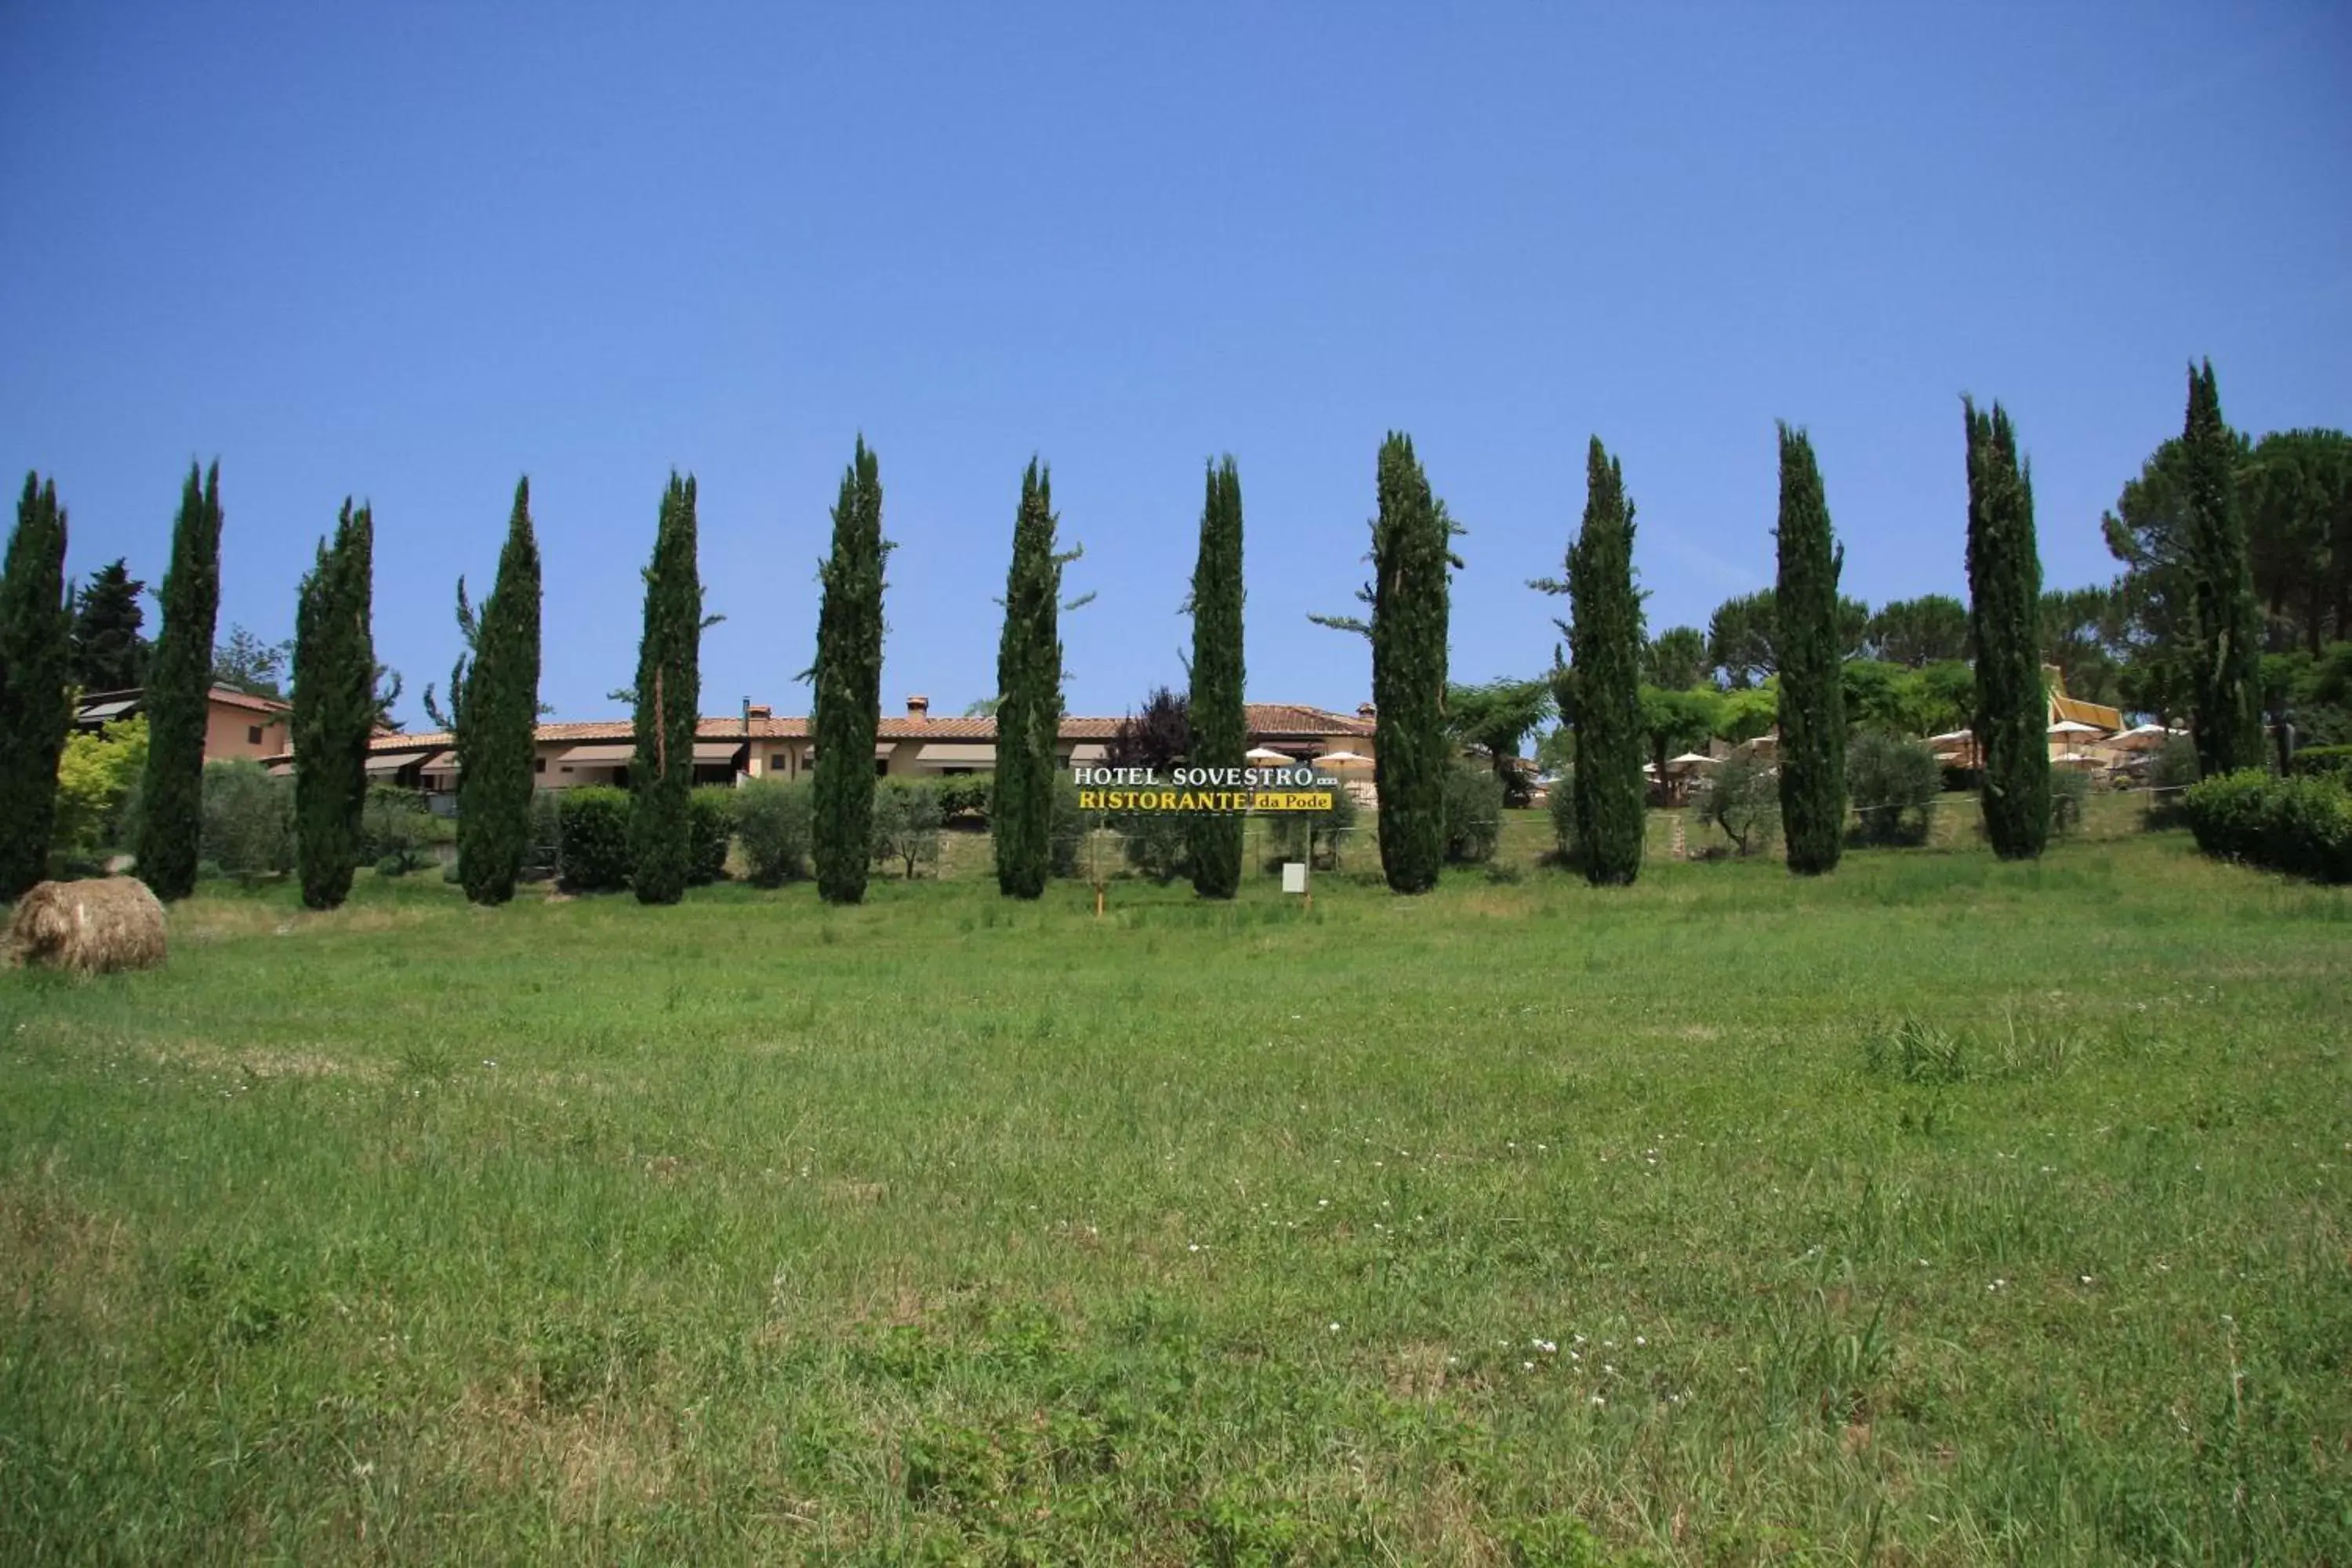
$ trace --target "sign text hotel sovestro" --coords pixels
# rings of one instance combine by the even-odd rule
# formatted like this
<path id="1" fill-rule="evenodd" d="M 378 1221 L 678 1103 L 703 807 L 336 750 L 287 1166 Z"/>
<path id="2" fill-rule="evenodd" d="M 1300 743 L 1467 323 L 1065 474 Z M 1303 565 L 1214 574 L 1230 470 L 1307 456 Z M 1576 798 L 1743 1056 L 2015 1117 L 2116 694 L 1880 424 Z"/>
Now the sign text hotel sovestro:
<path id="1" fill-rule="evenodd" d="M 1081 810 L 1216 814 L 1253 812 L 1323 812 L 1334 809 L 1339 781 L 1308 767 L 1228 769 L 1178 767 L 1163 780 L 1151 769 L 1078 765 L 1072 770 Z"/>

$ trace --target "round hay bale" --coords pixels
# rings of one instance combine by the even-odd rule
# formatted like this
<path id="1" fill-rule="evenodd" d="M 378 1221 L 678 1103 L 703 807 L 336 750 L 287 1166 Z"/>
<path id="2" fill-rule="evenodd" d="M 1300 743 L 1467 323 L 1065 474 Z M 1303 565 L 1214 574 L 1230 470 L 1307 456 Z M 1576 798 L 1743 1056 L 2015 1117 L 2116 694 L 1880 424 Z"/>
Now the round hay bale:
<path id="1" fill-rule="evenodd" d="M 158 966 L 166 959 L 166 922 L 163 906 L 144 883 L 131 877 L 110 877 L 102 879 L 38 883 L 16 903 L 8 931 L 8 946 L 15 963 L 46 964 L 84 974 Z"/>

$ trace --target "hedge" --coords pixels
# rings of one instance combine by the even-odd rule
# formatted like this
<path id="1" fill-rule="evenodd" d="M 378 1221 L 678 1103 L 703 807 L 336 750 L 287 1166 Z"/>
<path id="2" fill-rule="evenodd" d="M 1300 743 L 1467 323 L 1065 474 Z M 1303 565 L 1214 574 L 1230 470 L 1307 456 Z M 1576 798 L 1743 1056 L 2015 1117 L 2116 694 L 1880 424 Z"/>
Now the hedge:
<path id="1" fill-rule="evenodd" d="M 2202 782 L 2187 792 L 2185 812 L 2199 847 L 2207 854 L 2325 881 L 2352 881 L 2352 792 L 2334 779 L 2312 777 L 2274 778 L 2258 770 L 2246 770 Z"/>
<path id="2" fill-rule="evenodd" d="M 735 828 L 738 790 L 729 785 L 708 785 L 693 789 L 689 796 L 689 855 L 687 879 L 688 886 L 706 886 L 723 877 Z"/>
<path id="3" fill-rule="evenodd" d="M 2299 776 L 2332 777 L 2340 781 L 2352 782 L 2352 745 L 2319 745 L 2300 749 L 2293 756 L 2293 772 Z"/>
<path id="4" fill-rule="evenodd" d="M 567 891 L 602 891 L 624 889 L 629 885 L 632 859 L 629 845 L 629 823 L 634 798 L 628 791 L 611 786 L 586 786 L 561 792 L 558 804 L 559 862 L 561 879 Z"/>

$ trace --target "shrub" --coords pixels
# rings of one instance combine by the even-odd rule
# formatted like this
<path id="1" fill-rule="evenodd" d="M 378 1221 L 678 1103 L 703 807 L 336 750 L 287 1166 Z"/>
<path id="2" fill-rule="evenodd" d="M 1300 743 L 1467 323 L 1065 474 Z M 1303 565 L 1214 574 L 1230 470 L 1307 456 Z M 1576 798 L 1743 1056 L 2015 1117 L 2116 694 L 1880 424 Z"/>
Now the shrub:
<path id="1" fill-rule="evenodd" d="M 633 796 L 625 790 L 611 786 L 587 786 L 560 792 L 558 810 L 559 847 L 558 868 L 564 888 L 575 891 L 614 891 L 628 887 L 632 867 L 628 836 Z"/>
<path id="2" fill-rule="evenodd" d="M 430 819 L 422 795 L 390 784 L 371 784 L 362 808 L 360 859 L 373 862 L 380 875 L 401 876 L 422 868 L 428 858 L 425 848 L 431 840 Z"/>
<path id="3" fill-rule="evenodd" d="M 1575 848 L 1575 818 L 1572 781 L 1570 774 L 1562 772 L 1548 788 L 1546 805 L 1555 843 L 1555 858 L 1562 865 L 1573 862 Z"/>
<path id="4" fill-rule="evenodd" d="M 1852 737 L 1846 750 L 1846 772 L 1849 795 L 1857 818 L 1851 836 L 1857 844 L 1916 846 L 1927 840 L 1936 802 L 1942 792 L 1942 769 L 1936 756 L 1924 743 L 1870 729 Z"/>
<path id="5" fill-rule="evenodd" d="M 1129 866 L 1163 886 L 1190 874 L 1190 830 L 1187 817 L 1173 812 L 1122 812 L 1112 825 L 1120 832 L 1123 855 Z"/>
<path id="6" fill-rule="evenodd" d="M 2275 779 L 2259 770 L 2245 770 L 2197 784 L 2186 795 L 2186 816 L 2200 849 L 2209 855 L 2260 865 L 2288 873 L 2326 881 L 2352 881 L 2352 793 L 2331 779 L 2307 777 Z"/>
<path id="7" fill-rule="evenodd" d="M 890 778 L 878 781 L 874 804 L 871 856 L 876 862 L 898 864 L 908 879 L 914 879 L 922 866 L 936 868 L 940 858 L 942 817 L 940 793 L 931 781 Z"/>
<path id="8" fill-rule="evenodd" d="M 1448 864 L 1477 864 L 1492 858 L 1500 837 L 1506 790 L 1503 782 L 1491 767 L 1473 763 L 1458 763 L 1447 776 L 1443 798 L 1445 824 L 1444 858 Z"/>
<path id="9" fill-rule="evenodd" d="M 2150 790 L 2147 825 L 2151 827 L 2174 827 L 2187 824 L 2185 793 L 2200 780 L 2200 766 L 2193 740 L 2186 735 L 2169 737 L 2153 752 L 2146 777 L 2146 787 Z"/>
<path id="10" fill-rule="evenodd" d="M 710 785 L 693 789 L 688 797 L 689 852 L 687 877 L 688 886 L 706 886 L 722 878 L 735 830 L 739 791 L 730 785 Z"/>
<path id="11" fill-rule="evenodd" d="M 1344 784 L 1336 792 L 1333 809 L 1325 812 L 1273 814 L 1268 816 L 1269 871 L 1277 870 L 1284 862 L 1305 859 L 1316 869 L 1337 870 L 1343 868 L 1349 840 L 1360 809 Z"/>
<path id="12" fill-rule="evenodd" d="M 769 889 L 806 876 L 812 847 L 814 803 L 811 784 L 808 780 L 763 777 L 749 781 L 739 792 L 735 823 L 752 883 Z"/>
<path id="13" fill-rule="evenodd" d="M 2303 748 L 2294 753 L 2292 763 L 2294 773 L 2300 776 L 2330 777 L 2352 784 L 2352 745 L 2320 745 Z"/>
<path id="14" fill-rule="evenodd" d="M 1780 827 L 1778 775 L 1751 752 L 1739 752 L 1724 760 L 1706 784 L 1698 806 L 1701 820 L 1722 829 L 1741 857 L 1769 851 Z"/>
<path id="15" fill-rule="evenodd" d="M 259 763 L 247 759 L 214 761 L 204 770 L 200 830 L 200 858 L 222 874 L 247 879 L 264 874 L 281 873 L 292 869 L 291 791 L 285 779 L 272 777 Z"/>
<path id="16" fill-rule="evenodd" d="M 984 822 L 988 817 L 992 796 L 993 773 L 982 773 L 973 774 L 943 776 L 938 781 L 942 814 L 950 821 L 969 817 Z"/>
<path id="17" fill-rule="evenodd" d="M 1076 784 L 1066 770 L 1057 773 L 1054 791 L 1049 841 L 1049 868 L 1052 877 L 1066 879 L 1078 877 L 1085 868 L 1085 851 L 1090 832 L 1100 826 L 1098 815 L 1081 811 Z"/>
<path id="18" fill-rule="evenodd" d="M 2078 768 L 2053 768 L 2051 781 L 2051 832 L 2057 836 L 2073 836 L 2083 828 L 2092 790 L 2092 782 L 2088 774 Z"/>

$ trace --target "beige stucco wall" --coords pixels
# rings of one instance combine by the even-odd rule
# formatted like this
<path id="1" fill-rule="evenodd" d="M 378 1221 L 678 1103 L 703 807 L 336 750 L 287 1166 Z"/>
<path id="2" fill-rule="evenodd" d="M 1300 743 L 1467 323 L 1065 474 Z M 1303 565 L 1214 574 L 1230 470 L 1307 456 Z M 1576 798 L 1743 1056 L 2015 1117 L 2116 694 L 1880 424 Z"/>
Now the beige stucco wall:
<path id="1" fill-rule="evenodd" d="M 280 753 L 288 750 L 288 732 L 284 717 L 215 700 L 208 701 L 205 754 L 207 761 L 233 758 L 258 758 Z M 262 737 L 257 742 L 250 738 L 252 731 L 257 727 Z"/>

